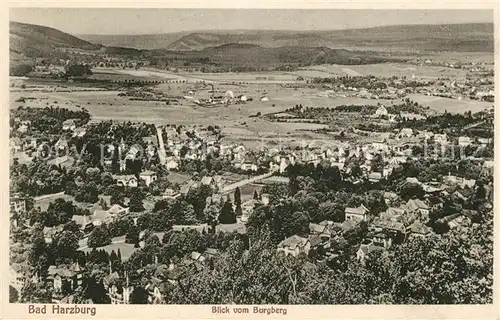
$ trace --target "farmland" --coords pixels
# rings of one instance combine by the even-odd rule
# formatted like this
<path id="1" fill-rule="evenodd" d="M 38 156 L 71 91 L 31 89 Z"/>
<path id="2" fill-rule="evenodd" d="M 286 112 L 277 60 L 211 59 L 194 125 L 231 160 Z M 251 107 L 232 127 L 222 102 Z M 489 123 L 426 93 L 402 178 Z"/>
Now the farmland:
<path id="1" fill-rule="evenodd" d="M 304 68 L 300 71 L 300 74 L 307 77 L 313 77 L 317 76 L 322 77 L 345 76 L 355 76 L 370 75 L 378 77 L 387 77 L 396 76 L 401 77 L 405 76 L 409 78 L 416 77 L 416 78 L 431 79 L 442 77 L 457 78 L 462 78 L 466 76 L 466 71 L 464 70 L 433 66 L 419 66 L 402 63 L 388 63 L 384 64 L 350 65 L 349 66 L 333 65 L 324 65 L 312 66 Z"/>

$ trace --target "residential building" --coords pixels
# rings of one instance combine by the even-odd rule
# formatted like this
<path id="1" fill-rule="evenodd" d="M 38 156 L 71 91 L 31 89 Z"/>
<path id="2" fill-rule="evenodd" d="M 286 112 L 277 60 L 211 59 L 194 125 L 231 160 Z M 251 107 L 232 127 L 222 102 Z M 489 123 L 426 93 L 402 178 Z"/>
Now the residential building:
<path id="1" fill-rule="evenodd" d="M 383 173 L 377 172 L 371 172 L 368 177 L 368 180 L 373 183 L 376 183 L 383 179 L 382 174 Z"/>
<path id="2" fill-rule="evenodd" d="M 423 219 L 428 218 L 430 208 L 429 207 L 425 202 L 419 199 L 410 199 L 406 204 L 406 210 L 411 213 L 418 213 Z"/>
<path id="3" fill-rule="evenodd" d="M 379 106 L 375 112 L 375 115 L 379 117 L 384 116 L 388 116 L 389 112 L 388 111 L 385 107 L 386 106 L 380 106 L 380 108 Z"/>
<path id="4" fill-rule="evenodd" d="M 471 138 L 467 136 L 461 136 L 458 138 L 458 142 L 459 146 L 464 147 L 469 146 L 472 142 Z"/>
<path id="5" fill-rule="evenodd" d="M 367 215 L 369 211 L 364 205 L 360 205 L 359 207 L 355 208 L 348 208 L 350 207 L 345 208 L 345 220 L 349 220 L 366 221 L 367 219 Z"/>
<path id="6" fill-rule="evenodd" d="M 148 186 L 153 182 L 157 180 L 157 176 L 156 172 L 147 170 L 140 173 L 139 176 L 140 179 L 145 181 L 146 186 Z"/>
<path id="7" fill-rule="evenodd" d="M 116 184 L 119 186 L 126 187 L 130 187 L 134 188 L 138 186 L 138 183 L 137 178 L 133 175 L 113 175 L 113 177 L 116 181 Z"/>
<path id="8" fill-rule="evenodd" d="M 63 121 L 62 126 L 62 130 L 68 131 L 69 130 L 74 130 L 76 128 L 76 124 L 74 119 L 70 119 Z"/>
<path id="9" fill-rule="evenodd" d="M 383 255 L 383 254 L 387 254 L 387 252 L 384 248 L 384 247 L 376 245 L 372 240 L 367 239 L 362 242 L 356 254 L 356 257 L 359 262 L 363 265 L 365 265 L 368 260 L 369 258 L 370 260 L 370 255 L 374 252 L 378 251 L 379 252 Z"/>
<path id="10" fill-rule="evenodd" d="M 166 188 L 162 196 L 164 200 L 174 200 L 178 198 L 181 195 L 180 192 L 178 192 L 171 188 Z"/>
<path id="11" fill-rule="evenodd" d="M 297 235 L 293 235 L 279 243 L 277 250 L 279 252 L 283 252 L 286 256 L 291 255 L 295 257 L 299 256 L 301 254 L 307 255 L 311 248 L 311 244 L 309 239 L 301 237 Z"/>
<path id="12" fill-rule="evenodd" d="M 401 130 L 399 134 L 400 137 L 412 137 L 413 135 L 413 130 L 410 128 L 405 128 L 401 129 Z"/>

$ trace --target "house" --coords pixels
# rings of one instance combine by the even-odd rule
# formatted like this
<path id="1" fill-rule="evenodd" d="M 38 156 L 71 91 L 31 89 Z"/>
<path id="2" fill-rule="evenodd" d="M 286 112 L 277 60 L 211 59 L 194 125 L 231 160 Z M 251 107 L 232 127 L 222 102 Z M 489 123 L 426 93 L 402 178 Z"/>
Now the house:
<path id="1" fill-rule="evenodd" d="M 368 177 L 368 180 L 373 183 L 376 183 L 382 180 L 382 173 L 378 172 L 371 172 Z"/>
<path id="2" fill-rule="evenodd" d="M 485 147 L 492 142 L 492 139 L 490 138 L 478 138 L 478 142 L 481 146 Z"/>
<path id="3" fill-rule="evenodd" d="M 372 240 L 367 239 L 362 242 L 356 254 L 356 257 L 359 262 L 363 265 L 365 265 L 370 256 L 373 252 L 379 252 L 383 255 L 388 253 L 387 252 L 384 248 L 384 247 L 376 245 Z"/>
<path id="4" fill-rule="evenodd" d="M 179 165 L 177 161 L 176 161 L 174 157 L 167 157 L 166 160 L 165 167 L 169 170 L 173 170 L 178 169 Z"/>
<path id="5" fill-rule="evenodd" d="M 205 258 L 205 260 L 208 260 L 217 257 L 219 255 L 219 251 L 217 249 L 211 248 L 207 248 L 203 254 Z"/>
<path id="6" fill-rule="evenodd" d="M 310 234 L 320 236 L 318 237 L 323 238 L 330 239 L 332 233 L 331 232 L 328 225 L 323 225 L 311 223 L 309 225 Z"/>
<path id="7" fill-rule="evenodd" d="M 399 197 L 396 193 L 392 192 L 386 192 L 388 191 L 384 192 L 383 197 L 385 201 L 387 204 L 391 204 L 395 202 Z"/>
<path id="8" fill-rule="evenodd" d="M 86 133 L 86 129 L 81 127 L 77 128 L 76 127 L 73 131 L 73 132 L 72 136 L 75 137 L 81 137 L 85 136 Z"/>
<path id="9" fill-rule="evenodd" d="M 163 194 L 162 197 L 164 200 L 174 200 L 176 199 L 181 195 L 180 192 L 178 192 L 171 188 L 166 188 L 166 189 Z"/>
<path id="10" fill-rule="evenodd" d="M 405 128 L 401 129 L 401 130 L 399 134 L 400 137 L 412 137 L 413 135 L 413 130 L 410 128 Z"/>
<path id="11" fill-rule="evenodd" d="M 119 186 L 126 187 L 136 187 L 138 186 L 138 182 L 136 177 L 133 175 L 113 175 L 113 180 L 114 178 L 117 182 L 115 183 Z"/>
<path id="12" fill-rule="evenodd" d="M 265 204 L 260 200 L 250 199 L 250 200 L 243 202 L 241 205 L 243 215 L 247 216 L 248 217 L 252 214 L 255 208 Z"/>
<path id="13" fill-rule="evenodd" d="M 436 144 L 447 145 L 448 143 L 447 135 L 445 134 L 434 134 L 434 141 Z"/>
<path id="14" fill-rule="evenodd" d="M 10 212 L 18 214 L 22 213 L 26 211 L 26 199 L 22 195 L 18 193 L 14 193 L 10 198 Z"/>
<path id="15" fill-rule="evenodd" d="M 462 147 L 464 147 L 469 146 L 472 142 L 471 138 L 466 136 L 460 136 L 458 139 L 458 145 Z"/>
<path id="16" fill-rule="evenodd" d="M 416 213 L 420 214 L 421 217 L 426 218 L 428 217 L 429 213 L 429 206 L 423 201 L 419 199 L 410 199 L 406 204 L 406 208 L 408 212 L 412 213 Z"/>
<path id="17" fill-rule="evenodd" d="M 350 207 L 345 208 L 345 219 L 347 222 L 347 220 L 366 221 L 367 219 L 367 215 L 369 211 L 364 205 L 360 205 L 359 207 L 355 208 L 348 208 Z"/>
<path id="18" fill-rule="evenodd" d="M 52 302 L 58 302 L 68 294 L 83 286 L 84 278 L 84 269 L 77 263 L 70 265 L 61 265 L 57 266 L 53 265 L 49 266 L 47 273 L 47 279 L 50 284 L 52 288 Z"/>
<path id="19" fill-rule="evenodd" d="M 23 145 L 21 139 L 17 137 L 16 137 L 9 139 L 9 144 L 10 148 L 14 153 L 17 152 L 21 151 L 23 149 Z"/>
<path id="20" fill-rule="evenodd" d="M 76 127 L 75 119 L 69 119 L 64 121 L 63 120 L 62 126 L 62 130 L 68 131 L 69 130 L 74 130 Z"/>
<path id="21" fill-rule="evenodd" d="M 68 141 L 64 138 L 60 137 L 62 138 L 58 139 L 54 145 L 54 149 L 58 151 L 69 150 L 69 146 Z"/>
<path id="22" fill-rule="evenodd" d="M 241 170 L 246 171 L 257 171 L 258 169 L 258 167 L 255 161 L 250 160 L 246 159 L 240 166 Z"/>
<path id="23" fill-rule="evenodd" d="M 191 189 L 194 189 L 198 187 L 199 185 L 196 181 L 192 180 L 190 180 L 185 183 L 185 184 L 181 186 L 180 191 L 180 192 L 182 195 L 186 195 Z"/>
<path id="24" fill-rule="evenodd" d="M 73 215 L 72 217 L 72 221 L 75 221 L 76 224 L 80 226 L 80 228 L 85 234 L 89 234 L 95 227 L 94 223 L 92 222 L 91 217 L 82 215 Z"/>
<path id="25" fill-rule="evenodd" d="M 386 233 L 390 238 L 394 239 L 400 236 L 405 236 L 406 234 L 406 230 L 405 225 L 401 222 L 394 220 L 389 220 L 381 218 L 375 223 L 374 224 L 374 225 L 377 230 L 380 229 Z"/>
<path id="26" fill-rule="evenodd" d="M 158 277 L 152 277 L 150 278 L 148 283 L 145 287 L 145 288 L 148 293 L 148 304 L 162 304 L 164 301 L 164 295 L 167 293 L 168 289 L 167 282 L 157 278 Z"/>
<path id="27" fill-rule="evenodd" d="M 128 214 L 129 212 L 129 208 L 127 207 L 123 207 L 118 204 L 114 204 L 106 211 L 110 214 L 117 215 L 121 215 Z"/>
<path id="28" fill-rule="evenodd" d="M 431 233 L 430 229 L 426 226 L 420 221 L 419 220 L 415 220 L 407 229 L 407 234 L 414 237 L 425 237 L 429 235 Z"/>
<path id="29" fill-rule="evenodd" d="M 146 186 L 148 186 L 153 182 L 157 180 L 157 176 L 156 172 L 147 170 L 140 173 L 139 176 L 140 179 L 145 181 Z"/>
<path id="30" fill-rule="evenodd" d="M 349 219 L 351 220 L 346 220 L 337 226 L 344 232 L 348 231 L 354 228 L 359 225 L 360 221 L 353 219 Z"/>
<path id="31" fill-rule="evenodd" d="M 406 179 L 406 183 L 415 184 L 420 184 L 420 180 L 419 182 L 418 178 L 414 177 L 407 177 Z"/>
<path id="32" fill-rule="evenodd" d="M 126 273 L 126 280 L 125 285 L 122 286 L 117 283 L 113 283 L 108 287 L 107 292 L 111 302 L 111 304 L 130 304 L 130 301 L 131 295 L 134 289 L 134 287 L 129 284 L 128 275 L 127 271 Z"/>
<path id="33" fill-rule="evenodd" d="M 63 225 L 58 225 L 60 226 L 52 227 L 44 227 L 42 233 L 43 231 L 44 239 L 46 244 L 50 244 L 54 238 L 56 234 L 63 231 Z"/>
<path id="34" fill-rule="evenodd" d="M 148 136 L 142 137 L 142 140 L 146 145 L 159 146 L 158 141 L 158 139 L 156 135 L 152 135 Z"/>
<path id="35" fill-rule="evenodd" d="M 297 235 L 293 235 L 279 243 L 277 250 L 279 252 L 284 252 L 285 256 L 290 255 L 296 257 L 302 254 L 307 255 L 311 248 L 311 243 L 307 238 L 303 238 Z"/>
<path id="36" fill-rule="evenodd" d="M 385 249 L 389 249 L 392 244 L 392 239 L 388 234 L 383 231 L 382 231 L 374 234 L 372 240 L 374 245 L 382 247 Z"/>
<path id="37" fill-rule="evenodd" d="M 104 210 L 95 210 L 91 217 L 91 221 L 94 226 L 99 226 L 103 224 L 112 222 L 116 217 L 116 215 Z"/>
<path id="38" fill-rule="evenodd" d="M 380 106 L 380 108 L 379 106 L 375 112 L 375 115 L 379 117 L 384 116 L 388 116 L 389 112 L 388 111 L 384 106 Z"/>
<path id="39" fill-rule="evenodd" d="M 27 125 L 23 124 L 19 126 L 17 130 L 18 132 L 25 133 L 28 131 L 29 127 Z"/>

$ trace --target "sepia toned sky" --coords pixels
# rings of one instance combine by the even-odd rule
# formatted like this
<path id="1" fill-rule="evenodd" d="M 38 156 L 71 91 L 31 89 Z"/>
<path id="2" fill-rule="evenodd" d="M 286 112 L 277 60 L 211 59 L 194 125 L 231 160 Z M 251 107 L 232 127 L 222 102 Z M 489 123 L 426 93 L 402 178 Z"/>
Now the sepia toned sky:
<path id="1" fill-rule="evenodd" d="M 347 10 L 329 9 L 317 10 L 249 9 L 140 9 L 134 8 L 122 9 L 62 8 L 10 8 L 10 20 L 52 27 L 71 34 L 153 34 L 185 31 L 208 30 L 243 30 L 247 29 L 272 30 L 330 30 L 372 27 L 386 25 L 415 24 L 435 24 L 458 23 L 493 22 L 493 10 Z"/>

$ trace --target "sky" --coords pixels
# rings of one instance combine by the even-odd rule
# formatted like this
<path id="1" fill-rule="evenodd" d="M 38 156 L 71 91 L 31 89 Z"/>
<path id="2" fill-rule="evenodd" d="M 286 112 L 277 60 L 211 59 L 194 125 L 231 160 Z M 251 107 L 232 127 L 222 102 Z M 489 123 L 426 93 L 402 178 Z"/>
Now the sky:
<path id="1" fill-rule="evenodd" d="M 183 31 L 236 30 L 327 30 L 361 28 L 388 25 L 413 24 L 432 24 L 493 22 L 493 10 L 352 10 L 327 9 L 311 10 L 293 9 L 289 10 L 283 9 L 146 9 L 130 8 L 126 9 L 94 8 L 10 8 L 10 20 L 52 27 L 71 34 L 97 34 L 101 35 L 134 34 L 151 34 L 170 33 Z"/>

